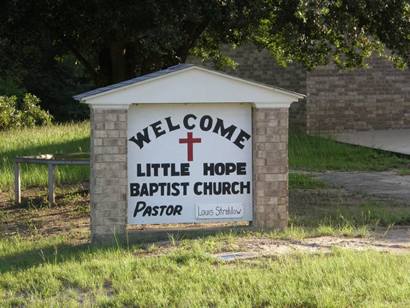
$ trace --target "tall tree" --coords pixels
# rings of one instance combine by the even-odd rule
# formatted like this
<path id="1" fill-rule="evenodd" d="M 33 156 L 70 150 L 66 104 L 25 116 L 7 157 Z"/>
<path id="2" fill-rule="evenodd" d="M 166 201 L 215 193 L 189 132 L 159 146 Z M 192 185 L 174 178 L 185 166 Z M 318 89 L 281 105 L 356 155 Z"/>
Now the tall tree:
<path id="1" fill-rule="evenodd" d="M 13 65 L 30 65 L 31 50 L 47 53 L 55 61 L 68 54 L 72 54 L 82 65 L 93 82 L 98 85 L 108 84 L 185 61 L 189 53 L 221 62 L 228 60 L 219 52 L 221 44 L 238 45 L 246 41 L 251 41 L 271 51 L 272 55 L 281 63 L 298 61 L 310 68 L 333 61 L 342 66 L 352 66 L 363 65 L 365 58 L 375 51 L 382 53 L 389 49 L 387 54 L 399 64 L 409 63 L 410 37 L 410 5 L 408 0 L 208 0 L 124 0 L 120 1 L 102 0 L 4 0 L 0 9 L 0 58 L 8 58 Z"/>

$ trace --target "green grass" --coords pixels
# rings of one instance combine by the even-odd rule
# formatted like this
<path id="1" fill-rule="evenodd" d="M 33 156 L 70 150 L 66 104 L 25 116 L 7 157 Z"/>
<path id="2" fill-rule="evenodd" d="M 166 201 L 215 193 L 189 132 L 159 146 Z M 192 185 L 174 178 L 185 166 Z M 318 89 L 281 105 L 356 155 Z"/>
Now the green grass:
<path id="1" fill-rule="evenodd" d="M 399 169 L 399 175 L 404 176 L 410 175 L 410 168 L 403 168 Z"/>
<path id="2" fill-rule="evenodd" d="M 326 183 L 320 180 L 316 179 L 311 176 L 299 173 L 292 172 L 290 173 L 289 174 L 289 189 L 316 189 L 325 188 L 327 187 Z"/>
<path id="3" fill-rule="evenodd" d="M 309 136 L 302 134 L 291 133 L 289 140 L 289 164 L 291 168 L 296 169 L 316 171 L 332 170 L 353 171 L 379 171 L 397 168 L 402 168 L 410 165 L 410 158 L 404 158 L 394 154 L 358 146 L 343 144 L 330 139 L 319 137 Z"/>
<path id="4" fill-rule="evenodd" d="M 276 239 L 300 239 L 308 236 L 333 235 L 364 236 L 375 225 L 410 224 L 410 209 L 397 205 L 367 202 L 356 206 L 338 206 L 333 203 L 305 208 L 291 209 L 291 225 L 285 232 L 258 233 L 254 232 L 222 233 L 197 239 L 170 238 L 171 249 L 163 256 L 158 244 L 109 247 L 92 247 L 87 244 L 76 244 L 76 239 L 61 237 L 43 237 L 23 238 L 16 236 L 0 239 L 0 307 L 23 306 L 37 307 L 52 306 L 90 306 L 119 307 L 126 306 L 157 307 L 202 307 L 207 306 L 234 307 L 353 307 L 410 306 L 410 255 L 394 255 L 369 251 L 359 252 L 335 249 L 330 254 L 306 255 L 302 254 L 273 258 L 258 258 L 253 260 L 224 263 L 211 258 L 210 253 L 238 250 L 236 241 L 242 237 L 260 237 Z M 291 167 L 300 169 L 317 170 L 332 169 L 339 170 L 383 170 L 391 168 L 403 168 L 410 161 L 394 155 L 336 143 L 325 139 L 293 134 L 290 139 L 289 154 Z M 12 183 L 13 175 L 12 163 L 15 156 L 47 153 L 88 152 L 89 138 L 89 122 L 0 133 L 0 185 L 1 189 L 9 189 Z M 23 168 L 23 185 L 45 185 L 47 178 L 46 167 L 29 166 Z M 324 183 L 305 174 L 291 173 L 289 177 L 290 188 L 314 189 L 327 187 Z M 82 181 L 88 178 L 88 168 L 59 168 L 59 181 L 67 183 Z M 146 256 L 149 252 L 158 256 Z"/>
<path id="5" fill-rule="evenodd" d="M 291 223 L 299 227 L 318 230 L 324 227 L 328 230 L 329 235 L 334 235 L 338 233 L 344 233 L 339 230 L 352 230 L 347 235 L 353 235 L 363 228 L 369 230 L 379 226 L 387 227 L 393 225 L 410 225 L 410 207 L 402 204 L 395 204 L 392 202 L 385 203 L 383 202 L 368 201 L 361 203 L 348 205 L 335 202 L 331 203 L 327 206 L 323 205 L 315 205 L 307 207 L 299 206 L 290 209 Z"/>
<path id="6" fill-rule="evenodd" d="M 165 255 L 154 257 L 145 257 L 138 254 L 144 251 L 140 246 L 105 248 L 93 248 L 86 245 L 70 245 L 60 238 L 31 242 L 17 239 L 0 241 L 0 302 L 3 307 L 16 306 L 44 307 L 59 306 L 88 306 L 95 305 L 107 307 L 138 306 L 143 307 L 340 307 L 364 306 L 368 307 L 397 306 L 405 307 L 410 305 L 410 256 L 386 254 L 374 252 L 357 252 L 335 249 L 331 254 L 307 255 L 302 254 L 271 259 L 259 259 L 226 263 L 215 260 L 208 254 L 216 251 L 217 241 L 221 241 L 220 236 L 197 240 L 185 240 L 177 244 L 172 251 Z"/>
<path id="7" fill-rule="evenodd" d="M 0 190 L 9 190 L 13 184 L 14 175 L 13 166 L 15 157 L 19 156 L 45 154 L 58 154 L 80 152 L 85 152 L 89 151 L 89 122 L 84 122 L 80 123 L 65 124 L 25 129 L 6 131 L 0 132 Z M 22 164 L 22 186 L 31 186 L 46 185 L 47 181 L 47 165 L 32 165 Z M 88 180 L 89 174 L 89 168 L 80 166 L 59 166 L 57 169 L 57 181 L 61 183 L 73 183 Z"/>

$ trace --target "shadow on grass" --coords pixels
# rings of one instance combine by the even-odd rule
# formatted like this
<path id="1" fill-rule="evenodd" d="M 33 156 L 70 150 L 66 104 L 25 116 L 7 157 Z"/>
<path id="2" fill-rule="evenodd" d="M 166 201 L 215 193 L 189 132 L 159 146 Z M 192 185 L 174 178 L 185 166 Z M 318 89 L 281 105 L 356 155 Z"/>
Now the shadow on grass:
<path id="1" fill-rule="evenodd" d="M 82 253 L 86 252 L 97 251 L 102 248 L 93 247 L 89 244 L 64 244 L 60 243 L 58 244 L 46 244 L 37 248 L 23 250 L 17 253 L 11 253 L 10 255 L 0 256 L 0 273 L 6 273 L 12 271 L 20 271 L 46 263 L 57 264 L 65 262 L 71 259 L 76 259 L 81 256 Z"/>
<path id="2" fill-rule="evenodd" d="M 210 237 L 221 236 L 229 234 L 241 235 L 254 231 L 252 227 L 239 226 L 231 227 L 222 227 L 192 230 L 165 230 L 147 231 L 133 230 L 129 232 L 127 239 L 115 239 L 104 245 L 87 243 L 77 244 L 64 243 L 60 242 L 56 243 L 48 242 L 36 247 L 29 247 L 20 249 L 20 251 L 3 256 L 0 256 L 0 273 L 4 273 L 24 270 L 44 264 L 59 264 L 73 260 L 78 261 L 93 254 L 97 255 L 116 250 L 128 251 L 132 252 L 138 249 L 148 250 L 151 244 L 163 243 L 164 240 L 176 239 L 177 241 L 195 239 L 206 239 Z M 9 239 L 10 245 L 19 245 L 12 242 L 19 240 Z M 0 246 L 6 244 L 0 242 Z"/>
<path id="3" fill-rule="evenodd" d="M 0 188 L 6 191 L 12 189 L 14 174 L 13 176 L 14 161 L 17 156 L 31 156 L 43 154 L 65 154 L 79 152 L 89 151 L 89 138 L 81 138 L 81 139 L 66 141 L 67 142 L 54 143 L 45 145 L 33 146 L 5 151 L 0 151 L 2 158 L 0 161 L 0 170 L 4 171 L 0 179 Z M 45 164 L 34 164 L 20 163 L 22 182 L 23 187 L 29 187 L 35 185 L 44 185 L 46 180 L 47 168 Z M 87 165 L 82 166 L 74 165 L 59 165 L 56 172 L 58 181 L 62 183 L 74 183 L 79 180 L 84 180 L 88 175 Z"/>
<path id="4" fill-rule="evenodd" d="M 1 155 L 7 159 L 0 160 L 0 165 L 4 164 L 8 161 L 14 162 L 14 158 L 18 156 L 24 156 L 44 154 L 63 154 L 77 152 L 89 152 L 90 138 L 86 137 L 88 138 L 84 138 L 58 143 L 53 143 L 45 145 L 25 147 L 14 150 L 6 151 L 1 151 Z"/>
<path id="5" fill-rule="evenodd" d="M 60 207 L 65 203 L 65 201 L 75 197 L 80 196 L 84 198 L 89 194 L 89 182 L 84 182 L 80 184 L 72 184 L 75 185 L 81 185 L 80 189 L 73 191 L 66 191 L 62 192 L 56 189 L 55 190 L 55 203 L 50 204 L 48 200 L 48 194 L 47 190 L 37 191 L 36 190 L 36 194 L 30 194 L 32 195 L 22 197 L 20 204 L 16 204 L 13 199 L 9 200 L 9 206 L 3 209 L 15 209 L 36 210 L 45 208 Z"/>

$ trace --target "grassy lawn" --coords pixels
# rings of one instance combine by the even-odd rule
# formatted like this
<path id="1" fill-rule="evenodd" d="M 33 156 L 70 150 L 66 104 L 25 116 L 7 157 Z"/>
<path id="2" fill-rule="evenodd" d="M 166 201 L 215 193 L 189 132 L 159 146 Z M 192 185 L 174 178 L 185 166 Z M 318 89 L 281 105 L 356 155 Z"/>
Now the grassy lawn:
<path id="1" fill-rule="evenodd" d="M 55 235 L 41 232 L 37 218 L 41 218 L 46 228 L 52 223 L 51 230 L 55 228 L 56 221 L 73 219 L 67 213 L 70 209 L 79 217 L 89 216 L 86 208 L 78 208 L 78 203 L 87 204 L 82 197 L 74 193 L 60 202 L 58 206 L 48 208 L 46 203 L 20 210 L 6 219 L 23 223 L 25 211 L 28 225 L 32 228 L 30 234 L 8 236 L 0 239 L 0 307 L 23 306 L 76 306 L 96 306 L 111 307 L 132 306 L 151 307 L 180 306 L 187 307 L 220 306 L 224 307 L 277 306 L 297 307 L 410 306 L 410 254 L 400 255 L 370 251 L 354 251 L 334 248 L 330 253 L 305 254 L 297 253 L 283 256 L 259 258 L 228 263 L 217 260 L 210 254 L 229 251 L 241 251 L 237 243 L 245 239 L 299 240 L 307 237 L 329 235 L 334 236 L 365 237 L 373 226 L 399 222 L 404 215 L 410 218 L 410 209 L 379 203 L 364 204 L 357 206 L 344 204 L 342 199 L 331 204 L 320 195 L 306 201 L 308 207 L 300 207 L 291 200 L 291 223 L 289 228 L 282 232 L 254 232 L 250 231 L 222 232 L 198 238 L 181 235 L 170 237 L 167 242 L 152 242 L 104 247 L 90 246 L 84 238 L 79 238 L 71 228 L 65 234 Z M 0 216 L 0 228 L 3 221 Z"/>
<path id="2" fill-rule="evenodd" d="M 406 171 L 410 165 L 410 158 L 404 158 L 392 153 L 385 152 L 363 147 L 344 144 L 328 139 L 319 137 L 309 136 L 301 134 L 290 134 L 289 143 L 289 163 L 291 168 L 298 169 L 316 171 L 332 170 L 351 171 L 381 171 L 395 168 L 399 168 Z"/>
<path id="3" fill-rule="evenodd" d="M 55 125 L 44 127 L 6 131 L 0 132 L 0 190 L 7 191 L 12 187 L 14 174 L 13 167 L 15 157 L 19 156 L 45 154 L 56 154 L 82 152 L 89 152 L 89 122 Z M 28 165 L 22 164 L 22 186 L 46 185 L 47 181 L 47 165 Z M 87 167 L 75 166 L 61 166 L 57 168 L 57 181 L 60 183 L 73 183 L 81 181 L 88 180 L 89 171 Z"/>
<path id="4" fill-rule="evenodd" d="M 152 307 L 202 307 L 207 306 L 230 307 L 351 307 L 410 306 L 410 254 L 399 255 L 369 251 L 355 251 L 335 248 L 329 253 L 306 254 L 302 253 L 272 257 L 264 257 L 227 263 L 211 257 L 213 253 L 239 250 L 238 242 L 245 239 L 297 240 L 314 236 L 333 236 L 366 237 L 375 227 L 410 224 L 410 208 L 401 204 L 395 204 L 353 195 L 343 195 L 340 190 L 329 187 L 323 182 L 303 173 L 289 173 L 290 197 L 290 227 L 284 232 L 254 232 L 250 231 L 222 232 L 198 238 L 170 237 L 169 241 L 97 247 L 88 245 L 89 194 L 83 186 L 63 185 L 58 188 L 58 205 L 50 207 L 47 203 L 45 193 L 34 186 L 46 185 L 47 171 L 44 166 L 25 166 L 23 170 L 23 182 L 29 200 L 20 208 L 13 207 L 8 198 L 13 178 L 13 158 L 18 155 L 31 155 L 43 153 L 64 153 L 89 151 L 89 122 L 0 133 L 0 188 L 7 193 L 0 194 L 0 263 L 0 307 L 28 306 L 41 307 L 68 306 L 93 306 L 114 307 L 131 306 Z M 410 160 L 390 154 L 341 144 L 325 139 L 300 135 L 291 135 L 289 147 L 290 168 L 310 170 L 383 170 L 396 168 L 406 175 Z M 88 179 L 88 169 L 83 167 L 59 168 L 58 179 L 61 183 L 79 183 Z"/>
<path id="5" fill-rule="evenodd" d="M 155 245 L 105 248 L 90 247 L 86 245 L 69 245 L 63 238 L 50 238 L 33 242 L 22 240 L 0 240 L 0 301 L 2 306 L 54 306 L 99 305 L 107 307 L 135 306 L 148 307 L 158 306 L 199 307 L 209 306 L 250 307 L 274 306 L 303 307 L 410 306 L 410 255 L 384 254 L 370 251 L 358 252 L 336 249 L 329 254 L 308 255 L 300 254 L 270 259 L 263 258 L 225 263 L 211 257 L 210 253 L 229 250 L 229 244 L 233 239 L 232 235 L 224 234 L 195 240 L 170 241 L 172 247 L 163 255 Z"/>
<path id="6" fill-rule="evenodd" d="M 314 230 L 315 235 L 338 235 L 342 234 L 348 236 L 365 235 L 371 230 L 379 226 L 384 227 L 403 225 L 410 225 L 410 206 L 403 204 L 397 204 L 392 201 L 386 202 L 365 199 L 357 201 L 351 200 L 338 201 L 336 194 L 333 201 L 320 200 L 319 196 L 316 199 L 317 203 L 314 203 L 315 199 L 306 201 L 309 204 L 294 204 L 290 209 L 291 224 L 301 227 L 305 230 Z M 312 194 L 308 197 L 314 198 Z"/>

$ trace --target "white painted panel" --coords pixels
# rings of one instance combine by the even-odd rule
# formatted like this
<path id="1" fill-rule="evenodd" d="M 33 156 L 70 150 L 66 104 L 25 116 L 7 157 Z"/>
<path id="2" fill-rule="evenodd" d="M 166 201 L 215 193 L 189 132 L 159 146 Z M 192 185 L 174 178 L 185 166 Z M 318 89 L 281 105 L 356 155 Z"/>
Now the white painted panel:
<path id="1" fill-rule="evenodd" d="M 128 139 L 137 140 L 138 132 L 142 133 L 146 130 L 149 141 L 140 143 L 141 147 L 132 140 L 128 140 L 128 223 L 133 224 L 183 223 L 204 222 L 196 213 L 197 205 L 217 207 L 223 208 L 220 216 L 212 217 L 212 221 L 243 220 L 252 221 L 252 137 L 237 138 L 252 133 L 251 108 L 249 104 L 168 104 L 148 105 L 130 105 L 128 123 Z M 233 133 L 228 141 L 229 133 L 222 136 L 220 131 L 214 132 L 217 119 L 222 119 L 225 128 L 231 127 Z M 187 143 L 182 143 L 189 135 L 197 142 L 192 145 L 192 161 L 189 161 Z M 155 175 L 151 164 L 170 164 L 158 169 Z M 239 215 L 229 211 L 229 204 L 234 210 L 243 209 Z M 207 168 L 208 174 L 204 174 L 204 163 Z M 210 175 L 211 169 L 219 174 Z M 187 119 L 188 129 L 184 124 L 184 119 Z M 153 129 L 157 129 L 157 138 Z M 218 194 L 221 188 L 224 194 Z M 191 130 L 191 124 L 196 126 Z M 151 175 L 146 173 L 151 169 Z"/>
<path id="2" fill-rule="evenodd" d="M 94 105 L 105 104 L 124 104 L 147 103 L 151 104 L 166 103 L 246 103 L 266 104 L 272 106 L 279 105 L 280 107 L 289 106 L 289 104 L 303 97 L 303 95 L 258 84 L 246 81 L 227 75 L 194 67 L 177 72 L 161 77 L 114 90 L 112 92 L 102 93 L 86 99 L 86 103 Z"/>

